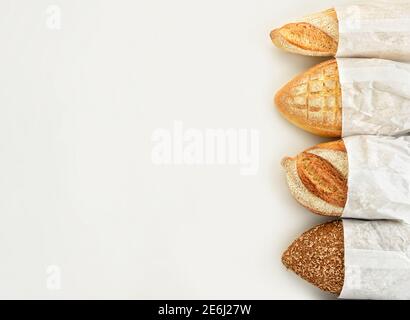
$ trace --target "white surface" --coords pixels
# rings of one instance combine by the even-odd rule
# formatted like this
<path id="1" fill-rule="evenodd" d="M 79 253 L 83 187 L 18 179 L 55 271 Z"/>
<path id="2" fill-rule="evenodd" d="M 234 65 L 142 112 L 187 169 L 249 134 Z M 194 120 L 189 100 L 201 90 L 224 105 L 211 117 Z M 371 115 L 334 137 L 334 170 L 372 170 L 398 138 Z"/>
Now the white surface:
<path id="1" fill-rule="evenodd" d="M 400 220 L 410 223 L 410 136 L 405 136 L 397 138 L 392 137 L 372 136 L 352 136 L 344 139 L 348 157 L 349 170 L 348 177 L 348 198 L 343 213 L 343 218 L 351 218 L 372 220 L 379 219 L 385 219 Z"/>
<path id="2" fill-rule="evenodd" d="M 344 233 L 345 255 L 345 273 L 344 286 L 340 298 L 351 299 L 410 299 L 410 291 L 408 290 L 410 285 L 410 225 L 402 223 L 389 221 L 374 221 L 344 220 L 343 225 Z"/>
<path id="3" fill-rule="evenodd" d="M 270 42 L 269 31 L 285 22 L 348 1 L 253 1 L 249 0 L 203 1 L 106 1 L 88 0 L 44 1 L 0 0 L 1 71 L 0 76 L 0 298 L 135 298 L 316 299 L 329 297 L 283 268 L 280 261 L 281 252 L 302 232 L 323 220 L 299 206 L 290 195 L 279 163 L 283 156 L 295 154 L 323 140 L 297 129 L 281 118 L 272 105 L 273 93 L 294 76 L 321 60 L 279 52 Z M 193 128 L 254 128 L 260 131 L 260 158 L 258 175 L 240 176 L 238 166 L 157 166 L 151 161 L 152 135 L 157 128 L 171 129 L 175 120 Z M 52 3 L 61 8 L 61 30 L 51 30 L 47 25 L 47 10 Z M 48 286 L 54 264 L 61 270 L 61 288 Z"/>
<path id="4" fill-rule="evenodd" d="M 348 136 L 364 134 L 396 136 L 405 134 L 410 132 L 410 64 L 380 59 L 348 59 L 337 59 L 342 96 L 343 128 L 343 136 Z"/>

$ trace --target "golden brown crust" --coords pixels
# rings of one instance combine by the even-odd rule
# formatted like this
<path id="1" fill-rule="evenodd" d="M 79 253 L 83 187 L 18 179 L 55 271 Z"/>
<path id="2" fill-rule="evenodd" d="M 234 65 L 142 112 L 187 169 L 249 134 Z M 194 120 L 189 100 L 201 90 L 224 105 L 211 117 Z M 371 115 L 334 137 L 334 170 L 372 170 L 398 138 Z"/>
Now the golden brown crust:
<path id="1" fill-rule="evenodd" d="M 295 157 L 288 157 L 283 160 L 282 164 L 286 172 L 288 185 L 291 193 L 299 203 L 314 213 L 325 216 L 337 217 L 341 216 L 347 200 L 348 188 L 348 183 L 347 179 L 348 173 L 348 161 L 347 154 L 343 140 L 333 142 L 323 143 L 306 150 Z"/>
<path id="2" fill-rule="evenodd" d="M 343 224 L 341 220 L 338 220 L 320 225 L 304 233 L 296 240 L 295 240 L 282 255 L 282 261 L 285 266 L 300 276 L 300 277 L 321 289 L 328 292 L 339 295 L 342 290 L 344 282 L 344 247 Z"/>
<path id="3" fill-rule="evenodd" d="M 338 21 L 335 9 L 330 9 L 325 11 L 307 16 L 299 21 L 287 24 L 280 28 L 271 31 L 270 36 L 272 41 L 277 47 L 293 53 L 314 56 L 333 56 L 336 54 L 338 45 Z"/>
<path id="4" fill-rule="evenodd" d="M 337 42 L 324 32 L 308 23 L 301 22 L 299 23 L 290 23 L 283 26 L 282 28 L 271 31 L 271 37 L 274 44 L 281 48 L 287 47 L 283 44 L 287 42 L 288 51 L 307 55 L 326 56 L 331 56 L 337 50 Z"/>
<path id="5" fill-rule="evenodd" d="M 301 153 L 297 158 L 297 171 L 302 182 L 309 191 L 325 201 L 336 206 L 344 208 L 347 197 L 347 182 L 345 177 L 330 163 L 317 155 L 308 153 Z"/>
<path id="6" fill-rule="evenodd" d="M 278 91 L 275 97 L 275 104 L 282 115 L 289 121 L 295 125 L 307 131 L 320 136 L 329 137 L 340 137 L 342 132 L 342 112 L 341 91 L 337 63 L 335 59 L 318 64 L 307 71 L 297 76 Z"/>

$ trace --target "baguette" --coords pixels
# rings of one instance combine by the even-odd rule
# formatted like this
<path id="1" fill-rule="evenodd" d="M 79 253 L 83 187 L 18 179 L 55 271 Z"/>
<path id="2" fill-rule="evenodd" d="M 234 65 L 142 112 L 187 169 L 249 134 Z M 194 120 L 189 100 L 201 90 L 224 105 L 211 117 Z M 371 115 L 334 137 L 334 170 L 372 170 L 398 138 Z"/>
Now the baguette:
<path id="1" fill-rule="evenodd" d="M 298 21 L 284 25 L 283 27 L 271 31 L 270 36 L 273 43 L 278 47 L 289 52 L 312 56 L 333 56 L 337 53 L 339 35 L 338 28 L 338 21 L 336 12 L 333 8 L 325 11 L 307 16 Z"/>
<path id="2" fill-rule="evenodd" d="M 312 68 L 296 77 L 278 91 L 275 97 L 275 103 L 280 113 L 289 121 L 295 125 L 311 133 L 325 137 L 340 137 L 342 133 L 342 108 L 341 87 L 340 83 L 337 62 L 333 59 L 322 63 Z"/>
<path id="3" fill-rule="evenodd" d="M 339 217 L 342 215 L 347 200 L 348 186 L 347 182 L 348 168 L 348 159 L 346 149 L 343 140 L 320 144 L 304 151 L 295 157 L 287 157 L 282 160 L 282 166 L 285 168 L 288 185 L 291 193 L 298 202 L 312 212 L 322 216 Z"/>
<path id="4" fill-rule="evenodd" d="M 303 234 L 289 246 L 282 256 L 282 262 L 286 268 L 291 270 L 308 282 L 327 292 L 339 295 L 343 289 L 345 268 L 344 265 L 344 245 L 343 222 L 338 220 L 320 225 L 308 231 Z"/>

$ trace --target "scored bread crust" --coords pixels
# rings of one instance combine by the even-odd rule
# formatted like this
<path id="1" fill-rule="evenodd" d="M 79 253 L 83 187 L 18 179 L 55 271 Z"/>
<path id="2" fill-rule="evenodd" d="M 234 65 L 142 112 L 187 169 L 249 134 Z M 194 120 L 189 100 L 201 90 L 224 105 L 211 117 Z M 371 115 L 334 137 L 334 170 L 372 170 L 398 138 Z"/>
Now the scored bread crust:
<path id="1" fill-rule="evenodd" d="M 336 59 L 331 59 L 315 66 L 303 73 L 297 76 L 278 91 L 274 99 L 276 107 L 285 119 L 304 130 L 317 135 L 325 137 L 341 137 L 342 131 L 342 101 L 341 88 L 337 63 Z"/>
<path id="2" fill-rule="evenodd" d="M 347 200 L 348 188 L 347 180 L 348 174 L 348 161 L 347 154 L 343 140 L 333 142 L 323 143 L 306 150 L 295 157 L 287 157 L 282 160 L 282 165 L 286 172 L 286 176 L 289 189 L 293 197 L 303 206 L 312 212 L 320 215 L 334 217 L 341 217 Z"/>
<path id="3" fill-rule="evenodd" d="M 278 47 L 289 52 L 312 56 L 333 56 L 337 53 L 339 35 L 338 28 L 338 21 L 336 11 L 333 9 L 329 9 L 325 11 L 309 15 L 297 21 L 287 24 L 280 28 L 271 31 L 270 36 L 273 43 Z"/>
<path id="4" fill-rule="evenodd" d="M 339 295 L 342 290 L 344 282 L 344 244 L 343 223 L 340 219 L 317 226 L 302 234 L 298 239 L 294 241 L 282 255 L 282 262 L 286 268 L 291 270 L 305 280 L 316 286 L 324 291 Z"/>

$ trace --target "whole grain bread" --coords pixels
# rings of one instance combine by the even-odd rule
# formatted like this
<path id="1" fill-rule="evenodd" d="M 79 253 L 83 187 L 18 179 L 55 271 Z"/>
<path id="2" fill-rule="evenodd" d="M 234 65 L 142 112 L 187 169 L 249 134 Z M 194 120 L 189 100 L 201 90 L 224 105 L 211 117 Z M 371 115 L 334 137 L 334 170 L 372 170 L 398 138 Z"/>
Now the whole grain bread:
<path id="1" fill-rule="evenodd" d="M 305 280 L 325 291 L 339 295 L 342 290 L 344 282 L 344 245 L 343 224 L 342 220 L 339 220 L 319 225 L 304 233 L 288 247 L 282 256 L 282 261 L 284 265 Z"/>

